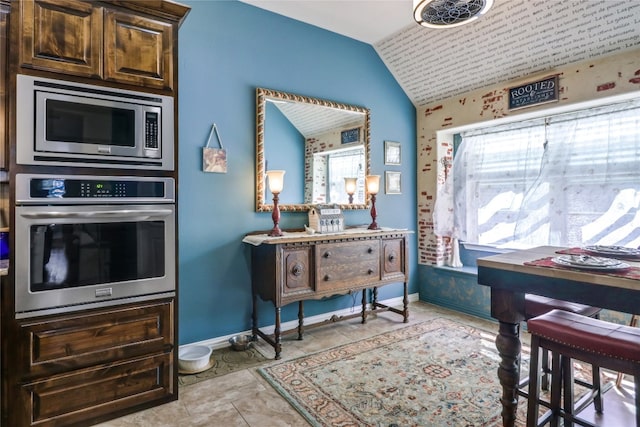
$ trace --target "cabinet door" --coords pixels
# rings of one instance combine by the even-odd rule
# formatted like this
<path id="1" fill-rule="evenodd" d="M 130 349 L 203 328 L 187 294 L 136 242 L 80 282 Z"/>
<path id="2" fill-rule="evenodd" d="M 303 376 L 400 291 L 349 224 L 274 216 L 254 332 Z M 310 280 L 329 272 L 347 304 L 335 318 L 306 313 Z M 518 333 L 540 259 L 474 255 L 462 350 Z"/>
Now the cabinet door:
<path id="1" fill-rule="evenodd" d="M 385 280 L 396 278 L 403 281 L 405 277 L 405 239 L 385 239 L 382 244 L 383 248 L 382 254 L 383 258 L 382 263 L 382 279 Z"/>
<path id="2" fill-rule="evenodd" d="M 101 77 L 102 37 L 103 30 L 102 23 L 102 7 L 94 7 L 91 3 L 74 0 L 25 0 L 20 3 L 22 17 L 21 66 L 26 67 L 51 71 L 87 77 Z"/>
<path id="3" fill-rule="evenodd" d="M 8 56 L 8 21 L 9 5 L 0 2 L 0 169 L 6 169 L 6 151 L 8 142 L 7 139 L 7 104 L 6 106 L 7 99 L 6 95 L 7 85 L 6 81 L 7 77 L 7 63 L 6 59 Z"/>
<path id="4" fill-rule="evenodd" d="M 172 89 L 173 67 L 173 25 L 117 11 L 107 11 L 105 15 L 105 79 L 142 86 L 166 89 Z"/>
<path id="5" fill-rule="evenodd" d="M 293 297 L 313 293 L 314 289 L 313 285 L 314 281 L 313 278 L 312 251 L 310 246 L 287 248 L 282 250 L 283 271 L 284 281 L 283 279 L 282 298 Z"/>

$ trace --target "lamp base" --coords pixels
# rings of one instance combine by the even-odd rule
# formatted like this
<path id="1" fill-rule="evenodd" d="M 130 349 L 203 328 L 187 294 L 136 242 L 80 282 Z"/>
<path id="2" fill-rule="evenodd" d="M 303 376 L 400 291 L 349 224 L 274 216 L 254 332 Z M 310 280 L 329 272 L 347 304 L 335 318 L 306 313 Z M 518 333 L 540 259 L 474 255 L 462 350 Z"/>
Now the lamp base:
<path id="1" fill-rule="evenodd" d="M 273 237 L 278 237 L 283 235 L 283 233 L 281 229 L 276 225 L 270 232 L 268 235 L 268 236 Z"/>
<path id="2" fill-rule="evenodd" d="M 377 213 L 375 205 L 376 199 L 376 195 L 372 193 L 371 198 L 371 214 L 372 222 L 367 229 L 372 230 L 376 230 L 380 229 L 376 221 L 377 215 Z"/>

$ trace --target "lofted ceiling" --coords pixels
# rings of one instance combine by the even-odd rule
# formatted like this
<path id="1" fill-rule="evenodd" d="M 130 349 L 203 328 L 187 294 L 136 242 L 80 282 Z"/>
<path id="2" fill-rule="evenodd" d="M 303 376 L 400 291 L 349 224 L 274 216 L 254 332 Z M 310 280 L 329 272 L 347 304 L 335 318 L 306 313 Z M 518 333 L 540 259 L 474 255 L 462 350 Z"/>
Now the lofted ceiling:
<path id="1" fill-rule="evenodd" d="M 633 50 L 638 54 L 640 47 L 640 0 L 496 0 L 487 14 L 473 23 L 450 29 L 432 29 L 421 27 L 413 21 L 411 0 L 240 0 L 249 4 L 371 44 L 415 106 L 419 107 L 490 85 L 531 75 L 541 75 L 563 65 Z"/>

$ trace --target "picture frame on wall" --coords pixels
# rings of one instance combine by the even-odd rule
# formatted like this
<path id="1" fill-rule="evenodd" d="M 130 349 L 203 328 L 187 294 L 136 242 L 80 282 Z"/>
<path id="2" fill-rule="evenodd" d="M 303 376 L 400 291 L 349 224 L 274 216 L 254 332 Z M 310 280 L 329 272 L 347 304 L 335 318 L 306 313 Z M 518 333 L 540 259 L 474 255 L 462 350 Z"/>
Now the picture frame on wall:
<path id="1" fill-rule="evenodd" d="M 401 145 L 399 142 L 389 141 L 385 141 L 384 148 L 384 165 L 401 165 Z"/>
<path id="2" fill-rule="evenodd" d="M 385 194 L 401 194 L 401 172 L 397 171 L 385 171 Z"/>

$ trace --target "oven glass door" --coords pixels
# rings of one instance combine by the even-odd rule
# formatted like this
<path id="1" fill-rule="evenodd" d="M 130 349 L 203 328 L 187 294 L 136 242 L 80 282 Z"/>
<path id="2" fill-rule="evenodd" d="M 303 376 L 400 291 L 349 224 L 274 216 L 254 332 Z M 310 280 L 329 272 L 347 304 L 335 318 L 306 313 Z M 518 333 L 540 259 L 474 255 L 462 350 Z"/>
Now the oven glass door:
<path id="1" fill-rule="evenodd" d="M 26 312 L 89 304 L 97 304 L 127 298 L 161 294 L 175 291 L 175 204 L 158 204 L 154 205 L 124 205 L 16 206 L 16 253 L 15 257 L 16 291 L 16 312 Z"/>
<path id="2" fill-rule="evenodd" d="M 146 279 L 165 276 L 164 248 L 166 244 L 164 221 L 86 222 L 71 224 L 54 223 L 33 225 L 29 226 L 30 252 L 30 291 L 35 292 L 56 289 Z"/>

